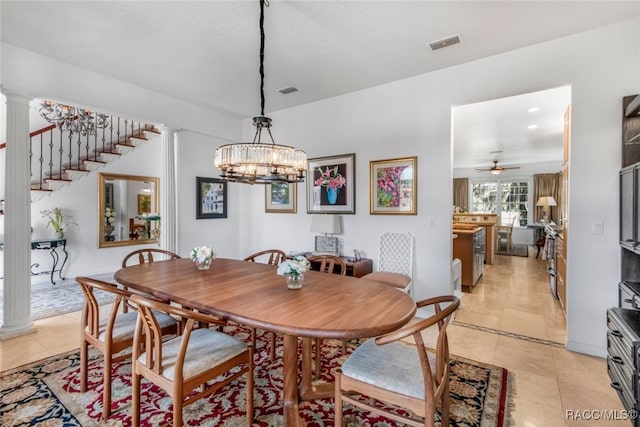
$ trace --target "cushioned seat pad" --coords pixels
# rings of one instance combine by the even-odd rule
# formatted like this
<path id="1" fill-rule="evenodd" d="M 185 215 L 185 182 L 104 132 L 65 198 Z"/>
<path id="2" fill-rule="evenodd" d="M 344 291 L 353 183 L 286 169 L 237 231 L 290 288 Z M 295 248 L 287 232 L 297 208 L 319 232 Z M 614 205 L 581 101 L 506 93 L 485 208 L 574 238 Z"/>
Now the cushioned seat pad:
<path id="1" fill-rule="evenodd" d="M 247 349 L 247 344 L 233 337 L 223 333 L 207 329 L 201 328 L 192 331 L 190 336 L 184 363 L 183 372 L 183 377 L 186 380 L 224 362 L 241 353 Z M 178 352 L 182 337 L 178 336 L 163 343 L 162 351 L 163 361 L 163 376 L 174 382 L 175 377 L 175 365 Z M 146 353 L 143 353 L 138 360 L 145 365 L 146 362 Z"/>
<path id="2" fill-rule="evenodd" d="M 351 354 L 341 368 L 344 375 L 389 391 L 424 400 L 424 385 L 421 365 L 416 346 L 399 342 L 394 342 L 383 345 L 377 345 L 374 339 L 370 339 L 360 346 Z M 428 357 L 432 372 L 435 372 L 435 356 L 429 351 Z"/>
<path id="3" fill-rule="evenodd" d="M 411 278 L 405 275 L 397 273 L 381 272 L 374 272 L 362 276 L 362 278 L 375 281 L 389 285 L 398 288 L 402 289 L 408 286 L 411 282 Z"/>

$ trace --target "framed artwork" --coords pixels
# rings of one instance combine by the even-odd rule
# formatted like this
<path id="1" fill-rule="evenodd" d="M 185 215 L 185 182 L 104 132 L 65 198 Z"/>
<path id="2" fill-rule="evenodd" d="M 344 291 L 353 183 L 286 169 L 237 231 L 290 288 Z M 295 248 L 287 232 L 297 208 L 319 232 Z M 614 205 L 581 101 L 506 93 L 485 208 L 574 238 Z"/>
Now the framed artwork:
<path id="1" fill-rule="evenodd" d="M 151 213 L 151 196 L 146 194 L 139 194 L 137 195 L 138 203 L 138 215 L 140 215 L 144 213 Z"/>
<path id="2" fill-rule="evenodd" d="M 265 212 L 270 213 L 297 213 L 297 183 L 275 182 L 265 185 Z"/>
<path id="3" fill-rule="evenodd" d="M 212 178 L 196 177 L 196 219 L 227 218 L 227 184 L 224 180 L 216 178 Z"/>
<path id="4" fill-rule="evenodd" d="M 355 214 L 355 153 L 341 155 L 309 159 L 307 175 L 307 213 Z"/>
<path id="5" fill-rule="evenodd" d="M 417 215 L 417 157 L 412 157 L 372 161 L 370 163 L 370 214 L 388 214 Z"/>

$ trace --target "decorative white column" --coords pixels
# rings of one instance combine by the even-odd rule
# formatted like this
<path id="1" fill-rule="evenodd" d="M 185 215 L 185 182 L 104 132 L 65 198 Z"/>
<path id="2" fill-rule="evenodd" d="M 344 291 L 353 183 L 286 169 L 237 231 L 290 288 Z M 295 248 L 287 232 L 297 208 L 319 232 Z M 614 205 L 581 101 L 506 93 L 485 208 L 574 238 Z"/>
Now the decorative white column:
<path id="1" fill-rule="evenodd" d="M 6 100 L 6 132 L 5 203 L 5 236 L 3 256 L 4 262 L 3 313 L 2 326 L 0 326 L 0 340 L 34 331 L 36 327 L 31 319 L 31 277 L 30 273 L 31 257 L 31 216 L 30 193 L 29 140 L 29 97 L 3 89 Z"/>
<path id="2" fill-rule="evenodd" d="M 161 225 L 160 244 L 163 249 L 176 253 L 177 249 L 177 203 L 176 188 L 177 184 L 176 167 L 176 155 L 175 130 L 164 126 L 160 126 L 163 157 L 163 178 L 160 183 L 160 206 Z"/>

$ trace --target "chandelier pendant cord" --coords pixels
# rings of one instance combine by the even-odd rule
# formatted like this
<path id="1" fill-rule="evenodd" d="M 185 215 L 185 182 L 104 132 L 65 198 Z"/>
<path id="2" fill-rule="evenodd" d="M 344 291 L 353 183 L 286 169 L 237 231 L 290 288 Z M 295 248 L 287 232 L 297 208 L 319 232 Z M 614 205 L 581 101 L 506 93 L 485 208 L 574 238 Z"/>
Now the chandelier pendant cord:
<path id="1" fill-rule="evenodd" d="M 265 99 L 264 92 L 264 53 L 265 43 L 264 20 L 264 12 L 265 2 L 268 8 L 268 4 L 266 0 L 260 0 L 260 17 L 259 21 L 260 35 L 260 49 L 259 53 L 260 61 L 260 66 L 259 70 L 260 76 L 260 85 L 261 107 L 261 116 L 264 116 Z"/>

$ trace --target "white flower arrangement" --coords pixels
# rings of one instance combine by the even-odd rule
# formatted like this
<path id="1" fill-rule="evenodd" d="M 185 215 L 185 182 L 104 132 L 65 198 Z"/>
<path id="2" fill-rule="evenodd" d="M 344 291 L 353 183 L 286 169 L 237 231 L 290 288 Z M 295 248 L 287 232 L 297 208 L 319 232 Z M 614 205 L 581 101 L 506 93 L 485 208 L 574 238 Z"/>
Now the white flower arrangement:
<path id="1" fill-rule="evenodd" d="M 107 207 L 105 210 L 105 221 L 107 225 L 112 225 L 116 220 L 116 218 L 115 213 L 113 208 Z"/>
<path id="2" fill-rule="evenodd" d="M 197 263 L 201 263 L 208 259 L 215 259 L 215 251 L 210 245 L 204 245 L 199 247 L 193 248 L 191 254 L 191 259 Z"/>
<path id="3" fill-rule="evenodd" d="M 310 266 L 310 263 L 306 257 L 302 256 L 296 256 L 291 259 L 287 259 L 278 266 L 277 270 L 277 274 L 283 276 L 292 276 L 297 278 L 305 272 L 309 270 Z"/>

